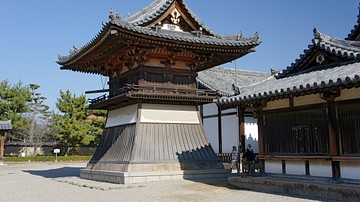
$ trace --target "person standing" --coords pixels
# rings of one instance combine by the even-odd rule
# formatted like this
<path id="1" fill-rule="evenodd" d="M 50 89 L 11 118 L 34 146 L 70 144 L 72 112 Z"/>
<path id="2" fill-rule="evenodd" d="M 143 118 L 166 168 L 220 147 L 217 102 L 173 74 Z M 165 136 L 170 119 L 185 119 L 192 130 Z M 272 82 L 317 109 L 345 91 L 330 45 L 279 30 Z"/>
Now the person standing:
<path id="1" fill-rule="evenodd" d="M 236 168 L 237 170 L 237 172 L 239 172 L 238 163 L 238 152 L 236 146 L 234 146 L 232 147 L 231 160 L 231 169 Z"/>

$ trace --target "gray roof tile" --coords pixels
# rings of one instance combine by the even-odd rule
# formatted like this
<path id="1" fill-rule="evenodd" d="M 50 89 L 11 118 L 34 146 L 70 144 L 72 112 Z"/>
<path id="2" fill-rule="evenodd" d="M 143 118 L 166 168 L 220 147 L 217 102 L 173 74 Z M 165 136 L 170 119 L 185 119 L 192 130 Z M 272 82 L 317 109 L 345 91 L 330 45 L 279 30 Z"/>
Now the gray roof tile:
<path id="1" fill-rule="evenodd" d="M 11 130 L 12 129 L 12 125 L 10 120 L 6 121 L 0 121 L 0 130 Z"/>
<path id="2" fill-rule="evenodd" d="M 278 73 L 278 77 L 285 77 L 295 69 L 302 65 L 302 62 L 308 58 L 316 49 L 320 49 L 328 53 L 333 54 L 340 57 L 348 59 L 360 59 L 360 41 L 355 41 L 343 40 L 332 37 L 319 32 L 317 29 L 314 29 L 314 39 L 312 40 L 313 44 L 309 45 L 308 49 L 304 50 L 304 54 L 301 54 L 299 58 L 279 74 Z"/>
<path id="3" fill-rule="evenodd" d="M 242 88 L 246 86 L 262 81 L 270 77 L 270 73 L 252 71 L 242 70 L 229 69 L 225 68 L 215 67 L 210 69 L 199 72 L 198 73 L 197 81 L 202 85 L 207 88 L 218 91 L 222 95 L 226 96 L 235 94 L 232 87 L 233 83 L 236 87 Z"/>
<path id="4" fill-rule="evenodd" d="M 278 79 L 273 76 L 255 85 L 241 88 L 241 94 L 237 96 L 230 98 L 223 98 L 218 101 L 223 104 L 233 102 L 237 102 L 257 100 L 271 97 L 275 96 L 298 93 L 311 90 L 318 89 L 322 89 L 345 85 L 351 84 L 360 83 L 360 62 L 355 62 L 347 64 L 335 66 L 331 68 L 323 69 L 318 70 L 283 78 Z"/>
<path id="5" fill-rule="evenodd" d="M 356 36 L 360 34 L 360 24 L 359 26 L 360 22 L 360 1 L 359 4 L 359 14 L 357 16 L 357 24 L 353 26 L 355 27 L 353 28 L 345 39 L 346 40 L 355 40 L 356 37 L 358 37 Z"/>

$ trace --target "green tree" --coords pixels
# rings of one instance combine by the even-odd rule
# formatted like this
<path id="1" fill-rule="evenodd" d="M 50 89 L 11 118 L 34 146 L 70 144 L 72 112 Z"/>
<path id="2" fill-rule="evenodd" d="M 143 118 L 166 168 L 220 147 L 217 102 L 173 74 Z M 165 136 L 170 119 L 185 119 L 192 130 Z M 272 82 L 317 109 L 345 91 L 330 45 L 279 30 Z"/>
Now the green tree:
<path id="1" fill-rule="evenodd" d="M 47 141 L 50 139 L 49 134 L 50 129 L 49 125 L 49 121 L 50 115 L 49 108 L 50 107 L 43 103 L 47 98 L 43 96 L 37 91 L 40 87 L 40 85 L 36 84 L 30 84 L 29 87 L 31 94 L 31 99 L 29 103 L 28 120 L 29 118 L 30 124 L 27 137 L 28 137 L 28 142 L 32 145 L 34 146 L 34 150 L 33 155 L 37 149 L 37 147 L 41 147 L 42 143 L 42 142 Z"/>
<path id="2" fill-rule="evenodd" d="M 12 122 L 13 129 L 11 138 L 14 140 L 26 140 L 26 135 L 29 128 L 30 121 L 23 115 L 30 109 L 28 104 L 31 99 L 31 93 L 28 86 L 23 85 L 23 84 L 20 80 L 16 85 L 11 85 L 7 80 L 3 80 L 5 81 L 0 82 L 0 120 L 11 120 Z"/>
<path id="3" fill-rule="evenodd" d="M 103 125 L 101 125 L 101 121 L 98 121 L 96 117 L 93 119 L 89 119 L 88 109 L 88 105 L 86 97 L 82 95 L 78 97 L 74 94 L 73 96 L 69 90 L 65 91 L 67 92 L 60 91 L 60 98 L 57 99 L 56 106 L 61 113 L 54 114 L 54 119 L 53 126 L 57 139 L 62 140 L 65 144 L 65 154 L 67 154 L 67 145 L 70 145 L 72 149 L 69 154 L 77 154 L 77 144 L 88 144 L 91 142 L 95 141 L 98 134 L 101 133 L 101 129 Z"/>

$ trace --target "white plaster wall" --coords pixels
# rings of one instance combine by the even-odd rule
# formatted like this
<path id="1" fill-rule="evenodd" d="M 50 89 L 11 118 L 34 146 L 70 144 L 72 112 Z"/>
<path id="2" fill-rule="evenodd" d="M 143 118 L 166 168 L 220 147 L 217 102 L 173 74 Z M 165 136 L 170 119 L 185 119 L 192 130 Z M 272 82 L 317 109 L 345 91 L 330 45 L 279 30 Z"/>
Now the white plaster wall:
<path id="1" fill-rule="evenodd" d="M 306 174 L 305 169 L 305 161 L 300 161 L 290 160 L 292 161 L 287 161 L 285 162 L 286 168 L 286 174 L 300 175 L 304 175 Z"/>
<path id="2" fill-rule="evenodd" d="M 203 105 L 203 116 L 213 115 L 217 115 L 218 111 L 216 103 L 209 103 L 211 104 L 207 104 Z"/>
<path id="3" fill-rule="evenodd" d="M 277 160 L 265 160 L 265 173 L 282 174 L 282 162 Z"/>
<path id="4" fill-rule="evenodd" d="M 257 153 L 258 153 L 258 132 L 257 119 L 256 119 L 252 117 L 245 117 L 245 130 L 246 142 L 245 140 L 246 145 L 249 144 L 251 144 L 254 152 Z"/>
<path id="5" fill-rule="evenodd" d="M 137 119 L 137 104 L 129 106 L 114 110 L 109 111 L 107 117 L 105 128 L 122 125 L 131 123 L 135 123 Z"/>
<path id="6" fill-rule="evenodd" d="M 352 179 L 360 180 L 360 163 L 358 162 L 340 162 L 340 164 L 341 178 Z"/>
<path id="7" fill-rule="evenodd" d="M 233 115 L 229 116 L 223 116 L 222 119 L 222 149 L 223 153 L 231 153 L 233 145 L 238 147 L 239 140 L 238 135 L 239 128 L 238 123 L 238 118 L 236 115 Z"/>
<path id="8" fill-rule="evenodd" d="M 151 104 L 145 104 L 145 102 L 142 106 L 140 117 L 140 122 L 145 123 L 181 123 L 194 124 L 198 124 L 200 123 L 198 115 L 198 113 L 195 106 L 179 105 L 173 105 Z"/>
<path id="9" fill-rule="evenodd" d="M 231 109 L 222 110 L 222 114 L 229 113 L 237 113 L 237 112 L 236 108 L 229 108 Z"/>
<path id="10" fill-rule="evenodd" d="M 218 141 L 218 121 L 217 117 L 213 117 L 215 118 L 210 118 L 204 119 L 203 125 L 204 125 L 205 134 L 207 135 L 209 141 L 213 148 L 216 154 L 217 153 L 219 152 Z"/>
<path id="11" fill-rule="evenodd" d="M 319 160 L 310 160 L 309 162 L 309 166 L 310 174 L 311 176 L 328 177 L 332 177 L 332 172 L 331 161 Z"/>

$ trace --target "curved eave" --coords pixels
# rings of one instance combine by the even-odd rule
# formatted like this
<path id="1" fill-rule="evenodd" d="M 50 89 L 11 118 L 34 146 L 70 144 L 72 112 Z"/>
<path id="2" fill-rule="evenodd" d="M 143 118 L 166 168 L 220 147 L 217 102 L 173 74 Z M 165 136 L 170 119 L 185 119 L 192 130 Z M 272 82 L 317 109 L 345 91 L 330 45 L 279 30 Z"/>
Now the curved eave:
<path id="1" fill-rule="evenodd" d="M 353 59 L 360 59 L 360 42 L 354 41 L 343 40 L 331 37 L 320 32 L 315 28 L 313 32 L 314 32 L 314 38 L 308 48 L 304 50 L 303 54 L 301 54 L 299 58 L 293 63 L 280 73 L 277 76 L 277 78 L 282 78 L 289 74 L 295 69 L 303 64 L 306 59 L 317 49 L 319 49 L 336 56 L 352 60 Z"/>
<path id="2" fill-rule="evenodd" d="M 357 23 L 356 26 L 355 24 L 353 28 L 345 39 L 346 40 L 360 40 L 360 25 L 359 27 L 360 21 L 360 1 L 359 4 L 359 8 L 358 6 L 359 12 L 359 14 L 357 16 Z"/>
<path id="3" fill-rule="evenodd" d="M 305 74 L 281 79 L 277 79 L 274 77 L 257 85 L 257 90 L 248 89 L 248 93 L 244 93 L 244 95 L 240 95 L 228 98 L 220 98 L 217 103 L 225 108 L 242 104 L 244 105 L 256 103 L 262 103 L 268 101 L 300 96 L 324 92 L 328 91 L 332 91 L 335 89 L 356 88 L 360 87 L 360 69 L 359 71 L 360 63 L 354 63 L 326 70 L 312 72 Z M 324 79 L 317 80 L 317 78 L 324 76 Z M 263 89 L 265 90 L 258 90 Z"/>
<path id="4" fill-rule="evenodd" d="M 237 40 L 227 40 L 214 37 L 202 36 L 199 37 L 189 33 L 184 33 L 162 30 L 158 31 L 148 28 L 143 28 L 138 26 L 134 26 L 124 21 L 118 21 L 116 22 L 110 22 L 104 25 L 102 29 L 94 39 L 81 48 L 77 50 L 72 54 L 68 56 L 59 56 L 57 63 L 63 66 L 62 69 L 71 69 L 70 66 L 74 64 L 82 58 L 89 54 L 97 48 L 101 46 L 105 43 L 109 43 L 108 37 L 119 37 L 116 35 L 126 35 L 150 41 L 151 43 L 172 46 L 176 46 L 183 48 L 207 51 L 213 51 L 234 54 L 240 57 L 250 52 L 255 51 L 255 47 L 261 43 L 258 39 L 253 38 Z M 228 60 L 234 59 L 233 57 Z"/>

